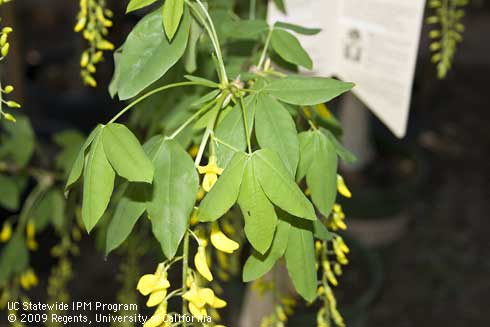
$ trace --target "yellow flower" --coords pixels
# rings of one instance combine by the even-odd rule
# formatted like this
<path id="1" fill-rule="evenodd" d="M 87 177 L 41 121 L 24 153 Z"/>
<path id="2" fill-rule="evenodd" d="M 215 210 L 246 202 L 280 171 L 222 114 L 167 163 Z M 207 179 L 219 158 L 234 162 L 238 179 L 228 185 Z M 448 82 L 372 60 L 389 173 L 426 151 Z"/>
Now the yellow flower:
<path id="1" fill-rule="evenodd" d="M 217 224 L 213 224 L 211 235 L 210 239 L 213 246 L 220 251 L 227 253 L 232 253 L 239 248 L 239 244 L 236 242 L 228 238 L 219 228 Z"/>
<path id="2" fill-rule="evenodd" d="M 11 238 L 12 232 L 12 227 L 10 223 L 9 222 L 5 222 L 3 225 L 2 229 L 0 232 L 0 242 L 6 242 Z"/>
<path id="3" fill-rule="evenodd" d="M 337 175 L 337 186 L 338 192 L 342 195 L 347 198 L 351 198 L 352 197 L 352 193 L 350 191 L 347 187 L 342 176 L 341 175 Z"/>
<path id="4" fill-rule="evenodd" d="M 159 305 L 154 313 L 151 318 L 146 321 L 143 326 L 144 327 L 165 327 L 170 326 L 169 323 L 166 318 L 167 312 L 167 302 L 165 301 Z"/>
<path id="5" fill-rule="evenodd" d="M 217 160 L 216 156 L 210 156 L 208 164 L 205 166 L 198 166 L 198 170 L 200 174 L 205 174 L 202 185 L 204 190 L 207 192 L 209 192 L 216 182 L 218 178 L 218 175 L 222 175 L 223 169 L 217 166 Z"/>
<path id="6" fill-rule="evenodd" d="M 164 301 L 167 294 L 167 289 L 171 286 L 167 278 L 167 273 L 163 264 L 164 263 L 160 263 L 157 268 L 156 272 L 153 274 L 147 274 L 142 276 L 139 281 L 137 285 L 137 290 L 143 295 L 150 295 L 146 304 L 149 308 L 160 304 Z"/>
<path id="7" fill-rule="evenodd" d="M 188 306 L 190 311 L 193 316 L 199 319 L 203 319 L 207 314 L 206 305 L 212 308 L 216 308 L 217 309 L 225 307 L 227 304 L 226 302 L 215 295 L 212 289 L 208 288 L 199 288 L 194 279 L 190 288 L 187 292 L 183 294 L 182 298 L 189 302 Z"/>
<path id="8" fill-rule="evenodd" d="M 322 118 L 327 119 L 331 118 L 332 116 L 331 112 L 328 109 L 325 104 L 319 104 L 315 106 L 315 108 L 317 112 Z"/>
<path id="9" fill-rule="evenodd" d="M 196 254 L 194 258 L 194 263 L 197 270 L 203 277 L 209 281 L 213 281 L 213 277 L 211 272 L 208 266 L 207 261 L 205 246 L 201 245 L 200 245 Z"/>
<path id="10" fill-rule="evenodd" d="M 26 226 L 27 246 L 29 249 L 34 251 L 37 250 L 38 246 L 38 244 L 35 239 L 35 224 L 31 221 L 29 221 Z"/>
<path id="11" fill-rule="evenodd" d="M 23 289 L 28 290 L 33 286 L 35 286 L 38 284 L 38 280 L 36 275 L 32 269 L 29 269 L 22 274 L 21 275 L 19 279 L 20 279 L 20 283 Z"/>
<path id="12" fill-rule="evenodd" d="M 345 217 L 345 215 L 343 211 L 341 206 L 338 204 L 334 204 L 331 218 L 328 223 L 329 227 L 334 230 L 338 230 L 339 229 L 343 230 L 347 229 L 347 226 L 344 221 Z"/>

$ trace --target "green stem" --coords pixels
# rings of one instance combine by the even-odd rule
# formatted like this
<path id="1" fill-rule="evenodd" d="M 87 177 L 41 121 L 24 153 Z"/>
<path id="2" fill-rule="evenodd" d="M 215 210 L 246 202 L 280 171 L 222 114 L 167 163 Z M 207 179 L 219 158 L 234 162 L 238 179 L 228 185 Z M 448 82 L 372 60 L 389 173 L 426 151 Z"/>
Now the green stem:
<path id="1" fill-rule="evenodd" d="M 188 0 L 185 1 L 193 11 L 194 13 L 199 19 L 206 30 L 210 38 L 214 48 L 217 57 L 218 63 L 217 67 L 218 73 L 220 77 L 220 82 L 224 85 L 228 85 L 228 80 L 225 68 L 222 54 L 218 37 L 212 20 L 206 8 L 200 0 L 196 0 L 196 2 L 199 6 L 206 17 L 203 17 L 199 9 L 195 7 L 195 5 Z"/>
<path id="2" fill-rule="evenodd" d="M 249 15 L 249 19 L 251 20 L 255 20 L 256 4 L 256 0 L 250 0 Z"/>
<path id="3" fill-rule="evenodd" d="M 168 138 L 173 139 L 185 129 L 191 122 L 202 114 L 206 112 L 216 101 L 215 99 L 204 106 L 195 113 L 180 126 L 180 127 Z"/>
<path id="4" fill-rule="evenodd" d="M 180 83 L 175 83 L 166 85 L 155 89 L 143 95 L 139 98 L 132 102 L 121 110 L 121 111 L 112 118 L 107 124 L 110 124 L 114 122 L 125 113 L 137 104 L 152 95 L 159 92 L 173 88 L 177 87 L 186 86 L 199 85 L 199 83 L 193 82 L 178 82 Z"/>
<path id="5" fill-rule="evenodd" d="M 184 236 L 183 245 L 183 251 L 182 268 L 183 266 L 182 273 L 182 291 L 184 295 L 187 291 L 187 285 L 186 283 L 188 271 L 188 266 L 189 244 L 189 234 L 187 231 Z M 187 302 L 185 299 L 182 299 L 182 315 L 184 316 L 188 315 L 188 311 Z M 186 327 L 187 325 L 184 318 L 184 321 L 183 326 Z"/>
<path id="6" fill-rule="evenodd" d="M 243 118 L 244 120 L 244 124 L 247 141 L 247 143 L 248 153 L 251 154 L 252 152 L 250 137 L 249 128 L 247 118 L 246 108 L 243 99 L 243 97 L 240 97 L 240 105 L 242 109 Z"/>
<path id="7" fill-rule="evenodd" d="M 268 33 L 265 43 L 260 59 L 257 69 L 258 67 L 259 71 L 262 67 L 266 59 L 267 51 L 268 50 L 272 35 L 274 28 L 271 28 Z"/>
<path id="8" fill-rule="evenodd" d="M 216 120 L 219 114 L 219 111 L 228 95 L 228 91 L 224 91 L 218 99 L 216 103 L 216 107 L 218 108 L 216 115 L 209 120 L 208 124 L 203 136 L 197 155 L 195 160 L 195 164 L 197 167 L 200 163 L 206 146 L 210 136 L 214 129 L 214 126 L 216 122 Z"/>

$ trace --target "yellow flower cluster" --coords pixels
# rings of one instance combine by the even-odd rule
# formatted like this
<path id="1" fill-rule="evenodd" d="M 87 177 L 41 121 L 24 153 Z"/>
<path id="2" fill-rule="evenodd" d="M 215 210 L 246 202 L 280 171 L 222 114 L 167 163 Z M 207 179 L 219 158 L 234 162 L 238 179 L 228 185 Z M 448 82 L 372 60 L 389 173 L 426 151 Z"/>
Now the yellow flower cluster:
<path id="1" fill-rule="evenodd" d="M 224 253 L 231 254 L 239 248 L 239 244 L 236 242 L 228 238 L 219 228 L 217 224 L 213 224 L 211 234 L 210 240 L 212 245 L 218 250 Z M 199 239 L 199 244 L 197 252 L 194 258 L 194 263 L 197 270 L 206 280 L 211 281 L 214 279 L 208 265 L 207 260 L 206 250 L 207 242 L 205 239 Z"/>
<path id="2" fill-rule="evenodd" d="M 221 175 L 223 171 L 224 170 L 217 165 L 217 160 L 216 156 L 211 156 L 209 157 L 209 161 L 207 165 L 205 166 L 198 166 L 198 170 L 200 174 L 204 174 L 204 176 L 202 184 L 203 189 L 207 192 L 209 192 L 216 182 L 218 178 L 218 175 Z"/>
<path id="3" fill-rule="evenodd" d="M 167 291 L 170 286 L 170 283 L 167 278 L 167 272 L 168 266 L 165 266 L 164 263 L 160 263 L 157 268 L 154 274 L 146 274 L 141 277 L 137 285 L 137 289 L 141 294 L 145 296 L 149 295 L 146 305 L 149 307 L 153 307 L 157 306 L 157 308 L 153 315 L 144 325 L 144 327 L 164 327 L 168 326 L 166 317 L 167 311 Z"/>
<path id="4" fill-rule="evenodd" d="M 344 327 L 346 326 L 343 318 L 337 308 L 337 302 L 332 290 L 329 286 L 321 286 L 318 290 L 318 295 L 324 297 L 324 301 L 325 305 L 318 311 L 317 316 L 317 327 L 331 327 L 330 321 L 333 320 L 336 326 L 340 327 Z"/>
<path id="5" fill-rule="evenodd" d="M 206 307 L 217 309 L 223 308 L 228 304 L 223 300 L 216 296 L 213 290 L 209 288 L 203 288 L 199 287 L 195 279 L 190 275 L 189 275 L 186 282 L 189 289 L 183 294 L 182 298 L 188 301 L 188 307 L 191 314 L 196 318 L 201 321 L 207 316 L 207 312 Z"/>
<path id="6" fill-rule="evenodd" d="M 93 75 L 96 71 L 95 65 L 102 61 L 103 57 L 103 51 L 114 50 L 114 45 L 106 39 L 108 32 L 108 28 L 112 26 L 112 22 L 110 19 L 113 15 L 112 11 L 105 8 L 105 0 L 80 0 L 80 9 L 74 31 L 82 33 L 83 37 L 89 44 L 89 48 L 83 52 L 80 60 L 81 74 L 84 83 L 92 87 L 96 87 L 97 83 Z"/>
<path id="7" fill-rule="evenodd" d="M 345 219 L 345 214 L 342 209 L 341 205 L 338 204 L 334 204 L 331 216 L 329 218 L 327 221 L 327 226 L 332 230 L 336 231 L 340 229 L 341 230 L 346 230 L 347 226 L 344 221 Z"/>
<path id="8" fill-rule="evenodd" d="M 37 285 L 38 283 L 38 279 L 36 275 L 32 269 L 29 269 L 22 274 L 21 274 L 19 278 L 20 284 L 25 290 L 29 290 L 32 287 Z"/>
<path id="9" fill-rule="evenodd" d="M 260 327 L 285 327 L 288 320 L 288 316 L 292 315 L 294 312 L 294 308 L 296 305 L 296 301 L 293 297 L 285 296 L 280 298 L 280 303 L 276 305 L 274 311 L 271 315 L 267 316 L 262 319 Z"/>
<path id="10" fill-rule="evenodd" d="M 3 111 L 2 107 L 5 105 L 10 108 L 21 108 L 20 104 L 15 101 L 11 100 L 7 101 L 3 99 L 3 95 L 10 94 L 14 90 L 14 86 L 8 85 L 3 88 L 0 83 L 0 119 L 3 117 L 9 121 L 14 122 L 16 121 L 15 117 L 11 114 Z M 9 52 L 10 47 L 10 43 L 8 42 L 8 38 L 9 34 L 13 32 L 12 27 L 5 26 L 1 29 L 0 34 L 0 62 L 4 60 L 7 56 Z M 0 5 L 5 3 L 10 2 L 10 0 L 0 0 Z"/>

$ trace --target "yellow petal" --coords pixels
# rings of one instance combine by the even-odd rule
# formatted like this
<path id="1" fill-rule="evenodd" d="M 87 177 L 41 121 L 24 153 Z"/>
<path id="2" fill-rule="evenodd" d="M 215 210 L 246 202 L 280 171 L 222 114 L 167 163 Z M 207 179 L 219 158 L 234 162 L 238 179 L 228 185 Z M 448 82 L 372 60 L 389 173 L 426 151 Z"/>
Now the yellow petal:
<path id="1" fill-rule="evenodd" d="M 188 304 L 189 310 L 193 316 L 197 318 L 198 320 L 202 320 L 207 316 L 207 312 L 205 308 L 199 308 L 195 306 L 192 302 L 189 302 L 189 306 Z"/>
<path id="2" fill-rule="evenodd" d="M 216 182 L 218 178 L 216 173 L 206 173 L 203 180 L 202 186 L 204 190 L 204 191 L 209 192 Z"/>
<path id="3" fill-rule="evenodd" d="M 210 305 L 214 302 L 215 298 L 214 291 L 209 288 L 201 288 L 203 289 L 199 289 L 199 295 L 205 302 L 206 303 Z"/>
<path id="4" fill-rule="evenodd" d="M 342 176 L 338 175 L 337 176 L 337 186 L 338 192 L 342 195 L 347 198 L 351 198 L 352 197 L 352 193 L 350 191 L 347 187 Z"/>
<path id="5" fill-rule="evenodd" d="M 29 221 L 26 226 L 26 234 L 28 238 L 33 238 L 35 235 L 35 226 L 33 222 Z"/>
<path id="6" fill-rule="evenodd" d="M 158 277 L 152 274 L 147 274 L 145 275 L 144 275 L 140 278 L 136 288 L 141 294 L 145 296 L 149 294 L 153 291 L 155 290 L 156 286 L 158 283 Z"/>
<path id="7" fill-rule="evenodd" d="M 201 308 L 205 306 L 206 302 L 204 298 L 202 298 L 200 293 L 198 289 L 194 284 L 187 292 L 183 294 L 182 298 L 189 302 L 192 302 L 197 308 Z"/>
<path id="8" fill-rule="evenodd" d="M 166 288 L 165 290 L 159 290 L 151 293 L 151 294 L 146 304 L 148 307 L 152 307 L 158 305 L 164 301 L 167 294 Z"/>
<path id="9" fill-rule="evenodd" d="M 209 281 L 213 281 L 213 277 L 207 263 L 206 256 L 205 248 L 203 246 L 199 246 L 198 250 L 194 258 L 194 262 L 195 266 L 198 271 L 203 277 Z"/>
<path id="10" fill-rule="evenodd" d="M 167 313 L 167 302 L 163 302 L 156 310 L 154 314 L 143 326 L 144 327 L 161 327 L 164 320 Z"/>
<path id="11" fill-rule="evenodd" d="M 215 248 L 223 252 L 228 253 L 232 253 L 239 248 L 239 244 L 236 242 L 230 239 L 220 230 L 215 226 L 214 225 L 211 234 L 211 242 Z"/>
<path id="12" fill-rule="evenodd" d="M 221 299 L 216 296 L 215 296 L 212 304 L 209 305 L 213 308 L 214 308 L 218 309 L 226 307 L 227 303 L 227 302 Z"/>

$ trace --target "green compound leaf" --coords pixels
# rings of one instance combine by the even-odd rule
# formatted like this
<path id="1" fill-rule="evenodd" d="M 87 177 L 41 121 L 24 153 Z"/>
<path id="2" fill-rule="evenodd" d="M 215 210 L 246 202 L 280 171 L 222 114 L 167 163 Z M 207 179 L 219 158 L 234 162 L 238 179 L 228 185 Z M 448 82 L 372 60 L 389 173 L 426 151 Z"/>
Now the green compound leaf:
<path id="1" fill-rule="evenodd" d="M 0 159 L 4 159 L 7 158 L 15 163 L 18 167 L 25 167 L 31 159 L 34 152 L 35 142 L 35 136 L 30 121 L 26 116 L 16 115 L 17 122 L 13 124 L 5 120 L 0 121 L 0 128 L 6 133 L 1 133 L 0 138 L 1 139 L 0 146 Z"/>
<path id="2" fill-rule="evenodd" d="M 146 203 L 151 195 L 151 186 L 143 183 L 132 183 L 127 188 L 122 198 L 118 202 L 113 216 L 107 230 L 106 243 L 106 255 L 118 247 L 124 242 L 131 232 L 138 219 L 139 219 L 146 209 Z"/>
<path id="3" fill-rule="evenodd" d="M 326 135 L 335 148 L 336 151 L 339 157 L 347 164 L 353 163 L 357 161 L 357 157 L 340 143 L 337 139 L 333 134 L 333 133 L 326 129 L 322 128 L 320 128 L 321 132 Z"/>
<path id="4" fill-rule="evenodd" d="M 161 245 L 163 252 L 168 259 L 173 258 L 188 227 L 190 215 L 194 207 L 197 192 L 199 185 L 199 179 L 191 157 L 175 140 L 164 140 L 155 154 L 153 161 L 155 165 L 155 174 L 153 186 L 153 195 L 151 199 L 147 204 L 147 212 L 152 224 L 153 233 Z"/>
<path id="5" fill-rule="evenodd" d="M 276 6 L 282 13 L 286 14 L 286 6 L 285 8 L 284 0 L 273 0 L 275 5 L 276 5 Z"/>
<path id="6" fill-rule="evenodd" d="M 279 220 L 272 244 L 268 251 L 263 255 L 255 251 L 252 254 L 247 260 L 243 268 L 243 275 L 242 277 L 244 282 L 249 282 L 258 279 L 268 272 L 273 267 L 275 263 L 285 252 L 288 242 L 289 233 L 291 225 L 287 222 L 282 220 Z"/>
<path id="7" fill-rule="evenodd" d="M 162 24 L 162 9 L 159 8 L 146 16 L 137 24 L 128 36 L 124 44 L 121 55 L 116 62 L 119 67 L 115 68 L 118 73 L 117 84 L 119 99 L 124 100 L 134 97 L 148 86 L 163 76 L 183 55 L 186 47 L 189 34 L 189 30 L 191 21 L 189 11 L 185 9 L 180 27 L 176 33 L 172 42 L 170 43 L 167 38 Z"/>
<path id="8" fill-rule="evenodd" d="M 295 32 L 299 34 L 308 35 L 315 35 L 323 31 L 319 28 L 309 28 L 298 25 L 285 22 L 276 22 L 274 26 L 278 28 L 281 28 L 290 30 Z"/>
<path id="9" fill-rule="evenodd" d="M 131 0 L 128 4 L 126 11 L 126 13 L 127 13 L 143 8 L 152 4 L 158 0 Z"/>
<path id="10" fill-rule="evenodd" d="M 333 145 L 327 137 L 319 131 L 315 131 L 313 137 L 313 160 L 307 172 L 306 177 L 308 188 L 310 189 L 312 201 L 321 213 L 325 216 L 329 216 L 336 198 L 337 190 L 337 169 L 338 161 L 337 154 Z"/>
<path id="11" fill-rule="evenodd" d="M 178 29 L 184 10 L 184 0 L 165 0 L 163 7 L 163 23 L 166 35 L 171 42 L 173 38 Z"/>
<path id="12" fill-rule="evenodd" d="M 98 133 L 92 142 L 86 160 L 84 172 L 83 198 L 82 207 L 82 219 L 88 232 L 92 230 L 104 213 L 107 207 L 113 191 L 115 177 L 115 173 L 106 156 L 103 145 L 101 133 Z"/>
<path id="13" fill-rule="evenodd" d="M 284 102 L 296 105 L 313 105 L 326 102 L 350 90 L 355 85 L 352 83 L 345 83 L 332 78 L 314 77 L 291 76 L 284 78 L 275 80 L 266 86 L 264 90 Z"/>
<path id="14" fill-rule="evenodd" d="M 313 222 L 313 233 L 315 238 L 326 241 L 330 241 L 333 239 L 333 235 L 319 219 L 318 219 Z"/>
<path id="15" fill-rule="evenodd" d="M 77 182 L 81 175 L 84 167 L 85 155 L 94 138 L 98 137 L 101 131 L 102 125 L 99 124 L 89 135 L 79 151 L 71 170 L 69 175 L 67 181 L 65 188 L 65 194 L 73 184 Z"/>
<path id="16" fill-rule="evenodd" d="M 316 298 L 317 278 L 315 263 L 316 263 L 315 257 L 314 242 L 312 230 L 312 222 L 300 221 L 301 224 L 292 224 L 289 233 L 288 245 L 284 255 L 288 272 L 295 288 L 302 297 L 309 302 L 311 302 Z"/>
<path id="17" fill-rule="evenodd" d="M 313 62 L 308 54 L 301 45 L 298 39 L 293 35 L 285 30 L 275 28 L 272 33 L 271 43 L 272 47 L 277 54 L 286 61 L 292 64 L 304 67 L 311 70 L 313 67 Z"/>
<path id="18" fill-rule="evenodd" d="M 274 151 L 267 149 L 263 149 L 254 153 L 253 158 L 255 172 L 266 195 L 275 205 L 295 216 L 310 220 L 317 219 L 313 206 L 304 195 L 298 185 L 294 182 L 293 178 L 287 170 L 279 157 Z"/>
<path id="19" fill-rule="evenodd" d="M 294 177 L 299 159 L 299 142 L 295 124 L 290 114 L 282 105 L 282 104 L 267 94 L 260 94 L 257 96 L 255 120 L 256 128 L 255 129 L 257 140 L 261 148 L 267 148 L 276 151 L 291 175 Z"/>
<path id="20" fill-rule="evenodd" d="M 112 123 L 104 127 L 102 133 L 102 140 L 107 158 L 117 174 L 129 181 L 151 183 L 153 179 L 153 166 L 150 160 L 144 152 L 136 136 L 124 125 L 116 123 Z"/>
<path id="21" fill-rule="evenodd" d="M 237 201 L 244 172 L 245 167 L 249 158 L 244 152 L 236 152 L 232 159 L 208 194 L 204 198 L 199 206 L 198 215 L 199 221 L 206 222 L 215 221 L 226 213 L 235 203 Z"/>
<path id="22" fill-rule="evenodd" d="M 62 230 L 64 221 L 65 201 L 60 191 L 56 189 L 50 189 L 39 199 L 35 203 L 29 213 L 29 219 L 34 221 L 36 231 L 40 232 L 40 231 L 44 230 L 49 223 L 52 223 L 58 230 Z"/>
<path id="23" fill-rule="evenodd" d="M 277 216 L 274 207 L 265 194 L 261 187 L 254 170 L 254 164 L 253 160 L 249 160 L 245 169 L 238 199 L 238 203 L 242 211 L 245 222 L 245 234 L 253 248 L 261 254 L 263 254 L 270 248 L 273 238 L 277 223 Z"/>
<path id="24" fill-rule="evenodd" d="M 55 134 L 53 138 L 54 142 L 62 149 L 57 155 L 55 159 L 55 164 L 56 168 L 61 169 L 65 174 L 67 178 L 81 148 L 85 141 L 85 135 L 75 130 L 66 130 Z"/>

